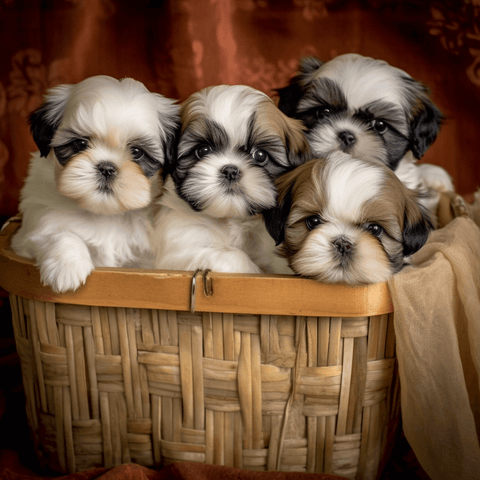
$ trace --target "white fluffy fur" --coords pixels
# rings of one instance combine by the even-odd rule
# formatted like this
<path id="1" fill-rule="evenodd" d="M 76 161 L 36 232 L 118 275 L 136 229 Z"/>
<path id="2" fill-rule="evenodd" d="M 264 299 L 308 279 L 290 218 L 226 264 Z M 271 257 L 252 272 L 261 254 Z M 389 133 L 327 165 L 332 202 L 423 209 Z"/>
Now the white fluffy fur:
<path id="1" fill-rule="evenodd" d="M 65 166 L 59 164 L 53 147 L 45 158 L 38 151 L 32 155 L 28 174 L 21 195 L 20 211 L 23 215 L 22 226 L 12 240 L 12 247 L 17 254 L 34 259 L 40 271 L 41 281 L 57 292 L 74 290 L 81 286 L 96 266 L 120 267 L 148 267 L 153 265 L 150 243 L 151 225 L 150 204 L 158 181 L 147 177 L 139 166 L 132 161 L 129 150 L 140 139 L 148 139 L 149 152 L 163 165 L 164 160 L 163 143 L 178 121 L 178 107 L 170 100 L 150 92 L 139 82 L 129 79 L 119 81 L 109 77 L 100 76 L 90 78 L 76 85 L 63 85 L 50 90 L 46 97 L 47 112 L 45 117 L 47 122 L 58 123 L 51 145 L 62 146 L 78 137 L 89 138 L 89 149 L 72 156 Z M 99 177 L 97 165 L 103 161 L 110 161 L 118 170 L 109 194 L 104 192 L 98 187 Z"/>
<path id="2" fill-rule="evenodd" d="M 164 191 L 159 201 L 160 209 L 155 218 L 154 248 L 156 256 L 155 267 L 161 269 L 183 270 L 210 269 L 217 272 L 254 273 L 270 272 L 283 273 L 291 273 L 284 260 L 273 255 L 274 242 L 265 229 L 261 215 L 249 217 L 214 217 L 194 210 L 175 193 L 172 180 L 170 177 L 165 184 Z"/>
<path id="3" fill-rule="evenodd" d="M 302 80 L 303 84 L 322 78 L 334 80 L 345 96 L 352 111 L 376 101 L 383 101 L 397 108 L 397 121 L 395 126 L 403 135 L 408 136 L 408 123 L 405 114 L 411 108 L 406 97 L 411 97 L 413 90 L 402 78 L 410 77 L 406 72 L 390 65 L 385 61 L 362 56 L 357 54 L 344 54 L 325 63 L 319 68 L 305 75 Z M 307 135 L 313 153 L 318 156 L 325 156 L 341 148 L 337 135 L 339 131 L 348 130 L 355 135 L 357 142 L 350 153 L 359 158 L 376 161 L 383 163 L 387 153 L 383 142 L 368 135 L 364 127 L 353 118 L 349 117 L 334 123 L 314 126 Z M 439 166 L 416 165 L 416 160 L 410 151 L 402 159 L 394 171 L 404 185 L 420 194 L 420 201 L 430 212 L 432 218 L 435 222 L 439 196 L 437 189 L 455 190 L 447 172 Z M 315 98 L 305 96 L 298 104 L 298 111 L 305 111 L 315 106 Z"/>
<path id="4" fill-rule="evenodd" d="M 182 133 L 179 143 L 177 172 L 182 171 L 183 178 L 176 180 L 175 171 L 168 177 L 162 194 L 157 201 L 159 209 L 154 221 L 155 268 L 183 270 L 209 269 L 219 272 L 249 273 L 253 274 L 265 272 L 291 273 L 285 260 L 275 255 L 275 243 L 266 231 L 260 212 L 274 206 L 276 202 L 276 190 L 274 181 L 264 168 L 253 159 L 256 135 L 277 139 L 269 144 L 270 152 L 286 169 L 289 163 L 285 141 L 270 123 L 260 120 L 253 131 L 249 131 L 249 123 L 262 108 L 270 115 L 278 115 L 286 128 L 294 125 L 307 147 L 300 122 L 294 123 L 274 106 L 272 101 L 264 94 L 250 87 L 240 85 L 232 86 L 221 85 L 208 88 L 194 94 L 181 105 Z M 216 149 L 217 145 L 211 145 L 213 140 L 203 138 L 208 122 L 214 123 L 223 144 Z M 227 166 L 236 167 L 240 173 L 239 179 L 231 184 L 226 181 L 221 169 Z M 192 152 L 200 145 L 210 145 L 213 151 L 195 162 Z M 183 168 L 182 158 L 194 160 Z M 291 135 L 289 130 L 284 136 Z"/>

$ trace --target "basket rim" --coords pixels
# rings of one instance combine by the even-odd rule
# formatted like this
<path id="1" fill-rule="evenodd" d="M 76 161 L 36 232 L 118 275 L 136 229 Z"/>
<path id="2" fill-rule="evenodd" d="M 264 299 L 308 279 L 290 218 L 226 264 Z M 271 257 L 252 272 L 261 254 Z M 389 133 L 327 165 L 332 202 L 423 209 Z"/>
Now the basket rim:
<path id="1" fill-rule="evenodd" d="M 142 308 L 150 309 L 191 311 L 192 301 L 192 278 L 196 278 L 198 292 L 195 297 L 195 311 L 199 312 L 326 317 L 366 317 L 393 313 L 393 305 L 386 282 L 362 286 L 355 286 L 323 284 L 313 280 L 286 275 L 207 273 L 213 289 L 211 297 L 204 294 L 204 276 L 185 271 L 99 267 L 94 270 L 85 284 L 74 292 L 56 293 L 40 283 L 40 274 L 33 261 L 15 254 L 10 247 L 11 238 L 20 226 L 21 217 L 12 217 L 0 233 L 0 287 L 14 295 L 48 302 L 107 307 Z"/>

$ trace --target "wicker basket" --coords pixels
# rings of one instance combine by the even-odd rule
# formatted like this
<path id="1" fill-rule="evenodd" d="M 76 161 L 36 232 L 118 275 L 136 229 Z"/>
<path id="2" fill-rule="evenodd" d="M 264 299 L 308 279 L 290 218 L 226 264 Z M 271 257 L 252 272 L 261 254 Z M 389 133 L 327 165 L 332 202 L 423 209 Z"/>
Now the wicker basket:
<path id="1" fill-rule="evenodd" d="M 28 419 L 38 455 L 45 465 L 60 472 L 74 472 L 98 466 L 112 467 L 129 461 L 152 467 L 178 461 L 204 462 L 255 470 L 326 472 L 353 478 L 376 478 L 394 442 L 399 422 L 399 385 L 396 365 L 392 307 L 386 283 L 359 288 L 325 285 L 289 276 L 239 275 L 101 268 L 93 272 L 86 285 L 75 292 L 58 295 L 40 284 L 34 264 L 9 250 L 10 238 L 20 224 L 14 220 L 0 234 L 0 285 L 10 293 L 16 343 L 22 366 Z"/>

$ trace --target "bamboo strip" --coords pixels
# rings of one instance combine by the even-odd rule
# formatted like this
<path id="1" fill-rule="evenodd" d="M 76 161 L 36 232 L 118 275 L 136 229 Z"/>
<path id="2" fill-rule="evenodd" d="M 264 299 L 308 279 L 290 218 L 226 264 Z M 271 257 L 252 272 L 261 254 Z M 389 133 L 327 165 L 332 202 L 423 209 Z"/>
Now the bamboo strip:
<path id="1" fill-rule="evenodd" d="M 116 393 L 109 393 L 108 396 L 109 406 L 110 422 L 111 436 L 112 462 L 113 466 L 121 465 L 122 461 L 122 451 L 120 430 L 118 398 L 120 394 Z"/>
<path id="2" fill-rule="evenodd" d="M 198 326 L 192 326 L 192 365 L 194 405 L 194 428 L 198 430 L 205 430 L 205 406 L 204 383 L 204 374 L 202 348 L 203 339 L 202 334 L 202 327 Z"/>
<path id="3" fill-rule="evenodd" d="M 182 398 L 173 398 L 172 401 L 173 410 L 172 411 L 172 423 L 173 437 L 173 441 L 179 443 L 181 440 L 181 434 L 183 426 L 182 423 Z"/>
<path id="4" fill-rule="evenodd" d="M 69 325 L 65 325 L 65 337 L 67 356 L 67 362 L 71 396 L 72 408 L 72 416 L 74 420 L 80 419 L 80 409 L 78 397 L 78 387 L 76 379 L 75 362 L 75 349 L 72 329 L 73 327 Z"/>
<path id="5" fill-rule="evenodd" d="M 315 473 L 315 467 L 317 444 L 316 445 L 317 431 L 317 417 L 311 416 L 307 416 L 307 445 L 308 447 L 307 452 L 306 471 L 311 473 Z"/>
<path id="6" fill-rule="evenodd" d="M 318 359 L 318 337 L 317 333 L 318 323 L 318 319 L 315 317 L 307 317 L 307 351 L 308 359 L 307 363 L 308 367 L 316 367 Z"/>
<path id="7" fill-rule="evenodd" d="M 222 315 L 223 319 L 223 335 L 224 355 L 224 359 L 228 361 L 234 361 L 235 357 L 234 348 L 234 314 L 225 313 Z"/>
<path id="8" fill-rule="evenodd" d="M 119 308 L 117 310 L 118 330 L 119 349 L 121 352 L 121 360 L 126 401 L 128 418 L 139 418 L 138 412 L 136 411 L 134 399 L 132 379 L 131 365 L 130 352 L 128 338 L 126 314 L 125 309 Z M 115 352 L 116 347 L 111 349 Z"/>
<path id="9" fill-rule="evenodd" d="M 73 346 L 74 347 L 75 377 L 77 384 L 77 389 L 79 412 L 79 419 L 86 419 L 90 418 L 88 399 L 88 394 L 85 363 L 84 345 L 83 338 L 83 331 L 82 327 L 72 326 Z"/>
<path id="10" fill-rule="evenodd" d="M 238 365 L 238 395 L 241 408 L 243 427 L 243 449 L 252 449 L 252 431 L 253 427 L 252 422 L 253 418 L 252 405 L 251 363 L 251 353 L 250 334 L 241 332 L 242 344 Z"/>
<path id="11" fill-rule="evenodd" d="M 260 339 L 258 335 L 251 335 L 251 378 L 252 402 L 252 447 L 255 449 L 259 449 L 264 447 L 263 441 L 262 422 L 262 392 L 261 371 L 260 366 L 261 360 Z"/>
<path id="12" fill-rule="evenodd" d="M 119 355 L 123 352 L 121 352 L 119 332 L 119 325 L 121 321 L 120 317 L 125 318 L 125 308 L 107 308 L 107 313 L 108 321 L 110 329 L 110 335 L 108 339 L 110 343 L 111 347 L 111 351 L 113 355 Z"/>
<path id="13" fill-rule="evenodd" d="M 100 324 L 100 311 L 99 307 L 91 307 L 92 324 L 94 345 L 95 347 L 95 353 L 102 355 L 104 354 L 103 344 L 103 340 L 102 327 Z"/>
<path id="14" fill-rule="evenodd" d="M 229 412 L 224 414 L 224 465 L 233 467 L 235 465 L 234 454 L 234 435 L 231 433 L 234 432 L 235 424 L 235 412 Z"/>
<path id="15" fill-rule="evenodd" d="M 64 420 L 64 405 L 62 391 L 62 387 L 54 387 L 55 417 L 55 430 L 56 446 L 56 450 L 58 457 L 59 464 L 63 472 L 66 468 L 66 459 L 65 440 L 63 418 Z"/>
<path id="16" fill-rule="evenodd" d="M 162 407 L 161 406 L 162 401 L 162 397 L 157 395 L 151 395 L 152 411 L 152 435 L 153 451 L 155 466 L 159 466 L 161 463 L 161 443 L 162 439 L 161 418 Z"/>
<path id="17" fill-rule="evenodd" d="M 40 405 L 43 412 L 47 412 L 48 410 L 45 386 L 42 365 L 40 355 L 40 344 L 38 335 L 37 326 L 35 321 L 34 306 L 33 300 L 29 300 L 28 303 L 30 311 L 30 315 L 29 320 L 27 327 L 29 327 L 30 331 L 29 337 L 31 338 L 31 344 L 33 351 L 33 356 L 35 363 L 37 379 L 38 379 L 38 386 Z"/>
<path id="18" fill-rule="evenodd" d="M 354 338 L 344 338 L 344 346 L 343 369 L 339 403 L 339 412 L 337 420 L 337 435 L 345 435 L 347 426 L 347 419 L 349 400 L 352 371 L 354 342 Z"/>
<path id="19" fill-rule="evenodd" d="M 170 336 L 168 321 L 167 311 L 163 310 L 159 310 L 158 313 L 159 322 L 160 342 L 161 345 L 172 345 L 171 341 Z"/>
<path id="20" fill-rule="evenodd" d="M 192 361 L 192 343 L 191 326 L 179 324 L 178 328 L 180 355 L 180 365 L 182 393 L 183 407 L 183 426 L 187 428 L 194 428 L 194 391 L 192 374 L 193 370 Z"/>
<path id="21" fill-rule="evenodd" d="M 214 413 L 211 409 L 206 409 L 206 418 L 205 441 L 205 463 L 210 464 L 214 464 L 214 439 L 215 435 L 214 424 Z"/>
<path id="22" fill-rule="evenodd" d="M 225 431 L 225 413 L 223 412 L 214 411 L 213 414 L 214 434 L 213 447 L 213 464 L 218 465 L 225 465 L 225 458 L 224 451 L 225 437 L 224 439 Z"/>
<path id="23" fill-rule="evenodd" d="M 135 418 L 145 418 L 145 413 L 143 410 L 143 405 L 142 390 L 140 380 L 140 372 L 138 360 L 136 337 L 136 325 L 140 326 L 140 315 L 138 309 L 133 309 L 131 310 L 125 309 L 126 321 L 127 339 L 129 351 L 131 380 L 133 391 L 133 397 L 135 413 Z"/>

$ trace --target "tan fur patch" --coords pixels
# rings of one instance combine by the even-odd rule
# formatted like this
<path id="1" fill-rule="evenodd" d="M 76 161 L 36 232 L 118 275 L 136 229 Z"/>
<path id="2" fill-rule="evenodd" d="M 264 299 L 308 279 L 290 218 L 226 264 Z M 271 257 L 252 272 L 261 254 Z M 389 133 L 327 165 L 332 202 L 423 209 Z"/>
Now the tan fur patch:
<path id="1" fill-rule="evenodd" d="M 289 149 L 294 154 L 308 153 L 310 149 L 309 145 L 304 133 L 306 129 L 300 120 L 290 118 L 281 112 L 271 99 L 267 97 L 259 102 L 257 114 L 257 118 L 258 124 L 263 126 L 268 129 L 272 129 L 275 133 Z"/>

